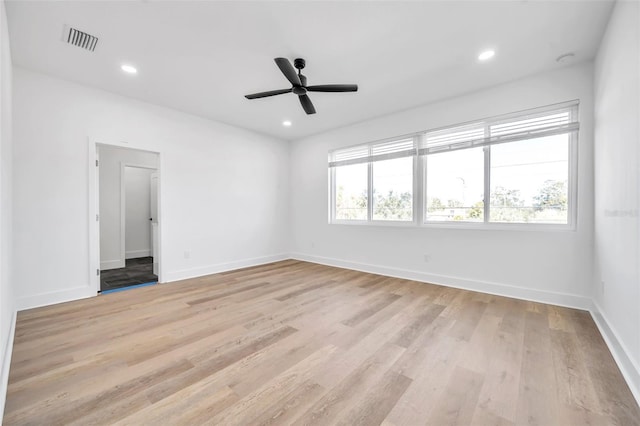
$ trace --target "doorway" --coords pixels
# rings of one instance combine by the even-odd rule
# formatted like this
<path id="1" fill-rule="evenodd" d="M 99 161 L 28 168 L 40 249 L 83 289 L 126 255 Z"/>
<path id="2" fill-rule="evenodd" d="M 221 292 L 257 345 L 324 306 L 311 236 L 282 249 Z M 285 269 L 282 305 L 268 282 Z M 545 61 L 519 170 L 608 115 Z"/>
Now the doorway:
<path id="1" fill-rule="evenodd" d="M 159 153 L 152 152 L 117 146 L 97 144 L 97 168 L 99 251 L 99 293 L 107 293 L 157 283 L 159 271 L 158 192 Z"/>

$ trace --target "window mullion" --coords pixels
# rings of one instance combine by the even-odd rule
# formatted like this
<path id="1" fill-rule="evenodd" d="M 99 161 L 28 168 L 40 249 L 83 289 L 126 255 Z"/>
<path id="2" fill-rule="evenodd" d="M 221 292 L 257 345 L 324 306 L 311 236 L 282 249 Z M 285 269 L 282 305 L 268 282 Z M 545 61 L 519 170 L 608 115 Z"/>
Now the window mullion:
<path id="1" fill-rule="evenodd" d="M 577 169 L 578 152 L 577 139 L 577 133 L 573 132 L 568 135 L 568 156 L 567 191 L 567 207 L 568 211 L 567 222 L 571 227 L 575 227 L 577 224 L 577 186 L 578 182 Z M 571 110 L 571 121 L 573 122 L 577 121 L 577 106 L 574 106 Z"/>
<path id="2" fill-rule="evenodd" d="M 490 220 L 490 204 L 491 189 L 490 182 L 491 160 L 491 146 L 489 145 L 483 148 L 484 154 L 484 211 L 484 223 L 488 223 Z M 484 134 L 485 138 L 489 138 L 490 134 L 489 126 L 485 124 Z"/>
<path id="3" fill-rule="evenodd" d="M 367 210 L 367 221 L 371 222 L 373 219 L 373 162 L 369 160 L 368 165 L 368 186 L 367 184 L 368 189 Z M 373 155 L 372 154 L 372 150 L 369 146 L 369 156 Z"/>
<path id="4" fill-rule="evenodd" d="M 422 145 L 424 136 L 421 134 L 415 137 L 414 141 L 418 153 L 415 158 L 414 163 L 413 180 L 414 178 L 414 224 L 421 225 L 425 222 L 424 213 L 425 209 L 424 198 L 425 187 L 424 182 L 424 165 L 423 156 L 419 155 L 419 150 Z"/>
<path id="5" fill-rule="evenodd" d="M 337 193 L 336 186 L 335 167 L 331 167 L 329 170 L 330 189 L 329 200 L 329 217 L 330 223 L 334 223 L 336 219 L 336 195 Z"/>

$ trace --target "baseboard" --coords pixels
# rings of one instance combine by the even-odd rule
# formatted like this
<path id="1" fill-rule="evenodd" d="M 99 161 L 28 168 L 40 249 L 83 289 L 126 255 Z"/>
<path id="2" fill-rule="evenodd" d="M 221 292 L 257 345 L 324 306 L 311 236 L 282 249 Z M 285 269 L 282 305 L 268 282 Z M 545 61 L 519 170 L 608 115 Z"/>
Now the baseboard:
<path id="1" fill-rule="evenodd" d="M 2 373 L 0 387 L 0 423 L 2 423 L 7 392 L 9 375 L 15 333 L 16 319 L 17 315 L 14 310 L 12 317 L 10 330 L 6 344 L 2 364 Z"/>
<path id="2" fill-rule="evenodd" d="M 60 291 L 38 294 L 17 299 L 16 304 L 18 311 L 28 309 L 60 303 L 96 296 L 96 289 L 85 286 Z"/>
<path id="3" fill-rule="evenodd" d="M 141 250 L 134 250 L 125 252 L 125 259 L 130 259 L 143 257 L 147 257 L 151 256 L 151 250 L 149 249 L 145 249 Z"/>
<path id="4" fill-rule="evenodd" d="M 355 270 L 382 275 L 430 283 L 457 288 L 519 299 L 544 303 L 586 310 L 590 309 L 592 305 L 590 298 L 578 295 L 545 291 L 514 286 L 500 283 L 472 280 L 460 277 L 425 273 L 425 272 L 362 263 L 298 253 L 293 253 L 289 256 L 293 259 Z"/>
<path id="5" fill-rule="evenodd" d="M 233 270 L 275 262 L 285 260 L 292 258 L 287 254 L 276 254 L 278 255 L 273 255 L 246 259 L 224 263 L 215 264 L 191 269 L 187 269 L 169 272 L 164 273 L 162 278 L 164 283 L 198 277 Z"/>
<path id="6" fill-rule="evenodd" d="M 622 340 L 618 338 L 618 334 L 607 319 L 597 302 L 594 301 L 590 310 L 592 317 L 605 341 L 630 389 L 639 406 L 640 404 L 640 367 L 628 354 L 630 353 Z"/>
<path id="7" fill-rule="evenodd" d="M 124 268 L 125 266 L 125 259 L 121 260 L 117 260 L 101 261 L 100 264 L 100 269 L 103 270 L 108 270 L 113 269 Z"/>

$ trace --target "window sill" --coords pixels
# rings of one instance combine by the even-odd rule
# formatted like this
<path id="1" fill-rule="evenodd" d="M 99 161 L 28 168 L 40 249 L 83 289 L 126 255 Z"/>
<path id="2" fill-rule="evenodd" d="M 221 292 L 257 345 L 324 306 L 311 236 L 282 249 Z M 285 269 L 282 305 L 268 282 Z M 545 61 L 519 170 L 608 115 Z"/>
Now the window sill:
<path id="1" fill-rule="evenodd" d="M 365 226 L 374 227 L 386 227 L 424 229 L 447 229 L 488 231 L 547 232 L 574 232 L 577 230 L 575 225 L 567 224 L 560 224 L 506 223 L 484 223 L 462 222 L 453 223 L 449 222 L 432 222 L 421 224 L 417 224 L 414 222 L 392 221 L 354 221 L 342 220 L 327 223 L 330 225 L 351 226 L 361 227 Z"/>
<path id="2" fill-rule="evenodd" d="M 428 222 L 418 227 L 427 228 L 469 229 L 476 230 L 487 230 L 492 231 L 496 230 L 503 231 L 531 231 L 538 232 L 542 231 L 557 232 L 571 232 L 576 231 L 576 226 L 569 224 L 558 224 L 514 223 L 483 223 L 464 222 L 460 223 L 442 222 Z"/>
<path id="3" fill-rule="evenodd" d="M 361 226 L 387 227 L 400 227 L 404 228 L 419 227 L 412 221 L 374 221 L 342 220 L 337 220 L 328 223 L 331 225 Z"/>

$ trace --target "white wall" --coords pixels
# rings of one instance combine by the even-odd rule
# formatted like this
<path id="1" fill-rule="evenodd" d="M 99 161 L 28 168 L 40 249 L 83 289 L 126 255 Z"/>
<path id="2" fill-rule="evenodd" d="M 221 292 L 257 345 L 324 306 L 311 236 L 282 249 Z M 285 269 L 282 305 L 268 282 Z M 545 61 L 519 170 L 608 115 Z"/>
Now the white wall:
<path id="1" fill-rule="evenodd" d="M 15 67 L 14 77 L 14 275 L 19 307 L 27 307 L 95 295 L 95 288 L 89 287 L 89 218 L 88 212 L 89 138 L 102 142 L 128 142 L 131 146 L 160 153 L 160 194 L 163 280 L 168 281 L 283 258 L 288 249 L 288 185 L 289 143 L 175 111 L 89 88 Z M 190 251 L 190 258 L 185 258 L 184 251 Z"/>
<path id="2" fill-rule="evenodd" d="M 612 14 L 609 25 L 596 58 L 595 80 L 595 266 L 594 299 L 600 314 L 604 317 L 605 333 L 609 332 L 613 350 L 621 367 L 640 401 L 640 197 L 640 41 L 640 7 L 638 2 L 618 1 Z"/>
<path id="3" fill-rule="evenodd" d="M 14 321 L 15 305 L 13 287 L 13 275 L 11 250 L 12 238 L 12 105 L 12 65 L 7 24 L 4 1 L 0 1 L 0 143 L 0 358 L 0 369 L 0 419 L 3 412 L 12 346 L 11 330 Z"/>
<path id="4" fill-rule="evenodd" d="M 133 167 L 125 167 L 125 176 L 125 254 L 127 259 L 149 256 L 151 255 L 151 221 L 149 220 L 151 216 L 150 201 L 150 176 L 153 170 Z"/>
<path id="5" fill-rule="evenodd" d="M 592 174 L 593 138 L 592 65 L 585 64 L 536 76 L 339 129 L 323 134 L 292 142 L 291 159 L 293 246 L 296 257 L 339 265 L 451 285 L 575 306 L 589 307 L 591 277 L 593 188 Z M 327 153 L 331 149 L 517 111 L 580 98 L 580 122 L 578 180 L 578 219 L 576 232 L 546 231 L 478 230 L 335 225 L 328 225 L 328 188 Z M 424 263 L 424 254 L 432 255 L 429 263 Z"/>
<path id="6" fill-rule="evenodd" d="M 98 146 L 100 160 L 99 175 L 100 199 L 99 203 L 100 209 L 100 270 L 125 267 L 126 247 L 126 239 L 132 237 L 127 230 L 122 236 L 121 217 L 122 213 L 121 206 L 121 182 L 122 164 L 132 164 L 154 168 L 158 168 L 158 154 L 150 152 L 105 145 Z M 130 226 L 126 229 L 138 229 Z M 136 246 L 138 238 L 134 238 Z"/>

